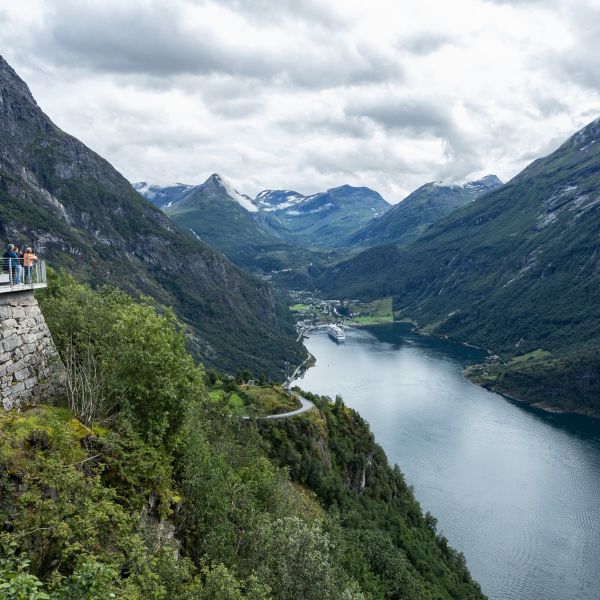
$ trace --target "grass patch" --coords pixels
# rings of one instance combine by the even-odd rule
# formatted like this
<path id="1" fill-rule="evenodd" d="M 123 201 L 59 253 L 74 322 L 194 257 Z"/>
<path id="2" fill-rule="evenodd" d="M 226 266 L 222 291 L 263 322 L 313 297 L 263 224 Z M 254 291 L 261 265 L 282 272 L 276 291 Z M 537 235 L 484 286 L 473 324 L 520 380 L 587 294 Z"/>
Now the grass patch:
<path id="1" fill-rule="evenodd" d="M 371 325 L 392 322 L 393 319 L 391 318 L 376 316 L 358 316 L 353 318 L 353 323 L 360 325 Z"/>
<path id="2" fill-rule="evenodd" d="M 289 310 L 293 312 L 303 312 L 308 310 L 311 309 L 311 305 L 299 303 L 293 305 L 289 307 Z"/>
<path id="3" fill-rule="evenodd" d="M 252 400 L 252 407 L 258 414 L 262 415 L 277 414 L 294 410 L 298 408 L 298 403 L 295 398 L 284 392 L 282 388 L 278 386 L 270 387 L 248 386 L 242 389 Z"/>
<path id="4" fill-rule="evenodd" d="M 209 391 L 210 398 L 217 402 L 225 403 L 234 414 L 241 416 L 247 415 L 262 416 L 287 412 L 297 409 L 299 405 L 295 398 L 286 393 L 280 386 L 257 386 L 237 385 L 232 389 L 225 390 L 222 386 L 217 386 Z"/>
<path id="5" fill-rule="evenodd" d="M 40 447 L 52 450 L 69 462 L 74 462 L 82 459 L 85 455 L 85 451 L 81 446 L 81 440 L 94 433 L 71 415 L 73 414 L 67 409 L 41 405 L 22 412 L 10 411 L 0 414 L 0 460 L 10 465 L 18 470 L 20 465 L 27 460 L 33 449 Z"/>
<path id="6" fill-rule="evenodd" d="M 547 359 L 552 356 L 551 352 L 541 349 L 537 349 L 526 354 L 512 357 L 509 363 L 511 365 L 520 365 L 522 366 L 526 363 L 530 362 L 534 362 Z"/>
<path id="7" fill-rule="evenodd" d="M 372 325 L 393 322 L 394 318 L 392 303 L 392 296 L 371 301 L 367 303 L 359 303 L 352 305 L 351 309 L 353 313 L 359 313 L 353 318 L 353 322 L 358 325 Z"/>
<path id="8" fill-rule="evenodd" d="M 228 392 L 221 388 L 216 388 L 209 391 L 209 396 L 212 400 L 222 402 L 226 401 L 229 408 L 233 413 L 241 416 L 248 414 L 247 404 L 243 397 L 238 393 L 236 391 Z"/>

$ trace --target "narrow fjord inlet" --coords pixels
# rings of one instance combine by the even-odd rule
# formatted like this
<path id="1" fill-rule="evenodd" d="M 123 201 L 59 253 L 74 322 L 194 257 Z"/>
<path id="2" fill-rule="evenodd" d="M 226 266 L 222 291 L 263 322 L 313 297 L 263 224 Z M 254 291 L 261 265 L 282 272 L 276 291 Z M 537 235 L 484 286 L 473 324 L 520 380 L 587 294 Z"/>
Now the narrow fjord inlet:
<path id="1" fill-rule="evenodd" d="M 600 0 L 369 0 L 174 0 L 25 0 L 0 4 L 0 600 L 600 600 Z"/>
<path id="2" fill-rule="evenodd" d="M 363 329 L 347 329 L 345 345 L 336 345 L 323 333 L 314 333 L 304 342 L 317 361 L 297 384 L 315 393 L 343 396 L 345 402 L 366 418 L 391 461 L 400 464 L 424 511 L 431 511 L 438 520 L 438 527 L 453 545 L 465 553 L 471 572 L 491 600 L 594 600 L 600 597 L 600 519 L 600 428 L 597 422 L 586 418 L 544 413 L 512 402 L 467 382 L 460 371 L 466 364 L 482 360 L 481 351 L 412 333 L 404 323 Z"/>

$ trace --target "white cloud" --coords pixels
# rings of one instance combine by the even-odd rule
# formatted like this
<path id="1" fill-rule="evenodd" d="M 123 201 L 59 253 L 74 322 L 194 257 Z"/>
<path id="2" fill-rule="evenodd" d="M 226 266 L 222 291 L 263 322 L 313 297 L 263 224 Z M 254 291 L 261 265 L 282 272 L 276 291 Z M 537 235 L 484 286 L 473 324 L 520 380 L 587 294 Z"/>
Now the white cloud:
<path id="1" fill-rule="evenodd" d="M 459 181 L 493 172 L 505 180 L 599 114 L 600 1 L 596 0 L 457 0 L 451 2 L 428 0 L 375 0 L 283 1 L 274 3 L 263 0 L 171 0 L 168 4 L 159 0 L 23 0 L 17 4 L 0 1 L 0 42 L 3 55 L 29 84 L 41 107 L 61 126 L 108 159 L 131 180 L 200 182 L 215 170 L 231 178 L 239 190 L 251 195 L 264 188 L 287 188 L 309 193 L 345 183 L 371 186 L 393 202 L 428 180 Z"/>

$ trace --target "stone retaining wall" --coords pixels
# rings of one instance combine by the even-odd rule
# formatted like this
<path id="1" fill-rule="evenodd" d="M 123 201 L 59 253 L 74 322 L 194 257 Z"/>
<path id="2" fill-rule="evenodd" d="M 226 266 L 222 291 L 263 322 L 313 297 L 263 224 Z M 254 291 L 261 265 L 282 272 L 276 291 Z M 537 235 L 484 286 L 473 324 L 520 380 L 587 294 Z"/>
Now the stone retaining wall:
<path id="1" fill-rule="evenodd" d="M 64 368 L 59 358 L 50 333 L 32 291 L 23 291 L 0 294 L 0 400 L 4 409 L 19 408 L 24 404 L 34 404 L 40 401 L 45 401 L 62 392 L 64 379 Z"/>

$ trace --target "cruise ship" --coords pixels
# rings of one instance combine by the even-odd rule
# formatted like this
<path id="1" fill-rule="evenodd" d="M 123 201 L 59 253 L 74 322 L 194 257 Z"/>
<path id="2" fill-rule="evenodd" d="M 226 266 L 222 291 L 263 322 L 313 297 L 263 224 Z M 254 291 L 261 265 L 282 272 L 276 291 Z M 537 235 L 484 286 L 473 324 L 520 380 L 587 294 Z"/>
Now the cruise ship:
<path id="1" fill-rule="evenodd" d="M 340 327 L 334 324 L 330 324 L 327 329 L 328 334 L 334 341 L 339 342 L 345 342 L 345 335 L 344 330 Z"/>

